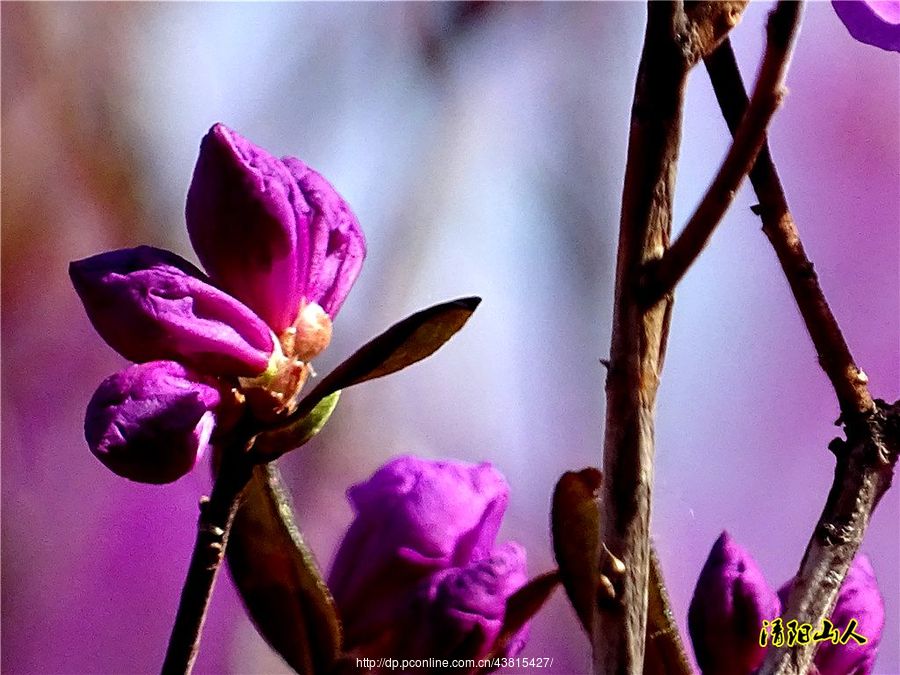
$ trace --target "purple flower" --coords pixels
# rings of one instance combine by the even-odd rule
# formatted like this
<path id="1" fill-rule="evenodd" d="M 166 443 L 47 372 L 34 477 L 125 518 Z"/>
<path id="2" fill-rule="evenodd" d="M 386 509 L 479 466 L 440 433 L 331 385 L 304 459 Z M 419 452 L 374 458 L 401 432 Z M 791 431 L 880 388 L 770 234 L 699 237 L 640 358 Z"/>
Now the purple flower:
<path id="1" fill-rule="evenodd" d="M 212 436 L 216 417 L 211 392 L 236 390 L 228 400 L 241 401 L 257 419 L 271 424 L 296 408 L 297 395 L 312 370 L 308 364 L 331 340 L 332 321 L 359 273 L 366 246 L 354 214 L 326 180 L 295 158 L 277 159 L 219 123 L 205 136 L 188 198 L 186 213 L 191 240 L 211 277 L 174 253 L 146 246 L 103 253 L 70 264 L 70 276 L 91 321 L 103 339 L 125 357 L 148 367 L 126 370 L 104 381 L 89 405 L 85 430 L 91 450 L 113 471 L 138 481 L 161 482 L 173 480 L 187 472 Z M 231 411 L 235 420 L 243 411 Z"/>
<path id="2" fill-rule="evenodd" d="M 714 545 L 700 574 L 689 609 L 688 624 L 696 658 L 702 672 L 706 675 L 748 675 L 760 665 L 765 655 L 765 648 L 759 645 L 759 633 L 763 620 L 771 620 L 779 616 L 780 604 L 777 596 L 767 583 L 753 558 L 729 536 L 727 532 L 723 532 Z"/>
<path id="3" fill-rule="evenodd" d="M 215 422 L 215 412 L 222 402 L 215 378 L 201 376 L 179 364 L 169 361 L 156 361 L 132 366 L 109 377 L 101 383 L 88 405 L 85 422 L 85 436 L 91 450 L 100 461 L 114 472 L 129 479 L 149 483 L 166 483 L 176 480 L 190 471 L 208 444 Z"/>
<path id="4" fill-rule="evenodd" d="M 245 376 L 256 376 L 266 370 L 274 349 L 274 342 L 268 326 L 242 303 L 208 283 L 198 269 L 171 252 L 146 246 L 107 252 L 70 264 L 70 276 L 94 326 L 107 343 L 128 359 L 137 362 L 164 359 L 176 360 L 209 374 Z"/>
<path id="5" fill-rule="evenodd" d="M 359 273 L 365 253 L 365 243 L 358 222 L 343 199 L 325 179 L 296 158 L 276 158 L 223 125 L 214 125 L 203 140 L 187 199 L 186 215 L 191 241 L 212 279 L 263 317 L 278 335 L 294 325 L 303 306 L 316 302 L 333 319 Z"/>
<path id="6" fill-rule="evenodd" d="M 833 0 L 832 4 L 838 16 L 845 25 L 853 38 L 861 42 L 875 46 L 888 51 L 900 52 L 900 0 Z"/>
<path id="7" fill-rule="evenodd" d="M 357 648 L 366 653 L 421 658 L 435 655 L 438 650 L 451 654 L 485 654 L 490 650 L 502 625 L 506 599 L 525 582 L 525 552 L 516 543 L 495 548 L 495 540 L 508 499 L 508 483 L 489 463 L 474 465 L 460 462 L 424 460 L 401 456 L 382 467 L 366 482 L 353 486 L 347 493 L 357 515 L 339 547 L 328 581 L 344 623 L 347 650 Z M 526 633 L 524 629 L 512 646 L 521 648 Z"/>
<path id="8" fill-rule="evenodd" d="M 873 568 L 867 556 L 859 553 L 854 560 L 840 589 L 830 620 L 837 631 L 843 633 L 853 619 L 857 622 L 856 633 L 868 640 L 862 645 L 849 637 L 846 644 L 834 644 L 830 642 L 821 642 L 815 654 L 814 663 L 821 675 L 867 675 L 872 674 L 885 621 L 883 600 L 879 591 Z M 786 605 L 788 596 L 793 586 L 793 579 L 778 590 L 782 603 Z"/>
<path id="9" fill-rule="evenodd" d="M 488 557 L 470 563 L 465 566 L 444 570 L 430 577 L 417 589 L 412 607 L 412 617 L 406 639 L 406 646 L 411 656 L 422 658 L 477 659 L 485 657 L 499 636 L 505 617 L 506 599 L 527 582 L 525 549 L 514 542 L 508 542 L 498 548 Z M 507 656 L 515 656 L 524 646 L 528 631 L 527 625 L 516 637 L 508 648 Z"/>

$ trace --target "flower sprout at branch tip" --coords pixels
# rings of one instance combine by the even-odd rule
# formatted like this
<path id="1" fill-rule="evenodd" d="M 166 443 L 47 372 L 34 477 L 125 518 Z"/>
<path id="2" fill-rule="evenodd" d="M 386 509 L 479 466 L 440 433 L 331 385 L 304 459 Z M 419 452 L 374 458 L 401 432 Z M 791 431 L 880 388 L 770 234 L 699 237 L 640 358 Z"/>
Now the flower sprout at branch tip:
<path id="1" fill-rule="evenodd" d="M 689 611 L 689 625 L 691 638 L 698 664 L 705 675 L 752 675 L 761 664 L 769 647 L 761 645 L 760 634 L 769 623 L 779 618 L 786 606 L 793 581 L 785 583 L 777 594 L 770 588 L 750 555 L 724 531 L 714 545 L 699 577 Z M 871 564 L 865 554 L 858 554 L 854 560 L 839 592 L 830 620 L 839 634 L 855 620 L 857 624 L 856 632 L 865 638 L 864 645 L 850 639 L 843 645 L 827 640 L 818 645 L 813 662 L 814 672 L 820 675 L 868 675 L 872 673 L 884 625 L 884 605 Z M 822 627 L 816 626 L 811 629 L 817 632 Z"/>
<path id="2" fill-rule="evenodd" d="M 141 482 L 170 482 L 187 473 L 208 444 L 228 431 L 245 409 L 268 423 L 290 413 L 311 370 L 307 363 L 327 347 L 332 335 L 332 322 L 359 274 L 366 250 L 364 236 L 349 206 L 323 177 L 295 158 L 278 159 L 221 124 L 214 125 L 203 140 L 187 199 L 186 215 L 191 241 L 210 276 L 172 252 L 147 246 L 102 253 L 70 264 L 70 277 L 96 331 L 115 350 L 137 364 L 105 380 L 90 403 L 84 429 L 91 452 L 116 473 Z"/>
<path id="3" fill-rule="evenodd" d="M 482 658 L 492 650 L 504 622 L 506 599 L 526 583 L 526 555 L 524 549 L 512 541 L 497 547 L 495 541 L 508 499 L 509 487 L 502 475 L 488 463 L 477 465 L 451 461 L 430 461 L 407 456 L 394 459 L 376 472 L 369 480 L 352 487 L 347 494 L 357 516 L 340 544 L 328 581 L 344 624 L 346 647 L 368 657 L 399 656 L 406 658 Z M 513 656 L 523 648 L 529 630 L 526 625 L 510 642 L 505 655 Z"/>
<path id="4" fill-rule="evenodd" d="M 761 664 L 766 650 L 759 645 L 758 634 L 762 621 L 780 615 L 780 604 L 777 594 L 770 588 L 753 558 L 731 538 L 727 532 L 723 532 L 715 543 L 700 574 L 689 610 L 689 628 L 698 664 L 703 672 L 724 675 L 742 675 L 752 672 Z"/>
<path id="5" fill-rule="evenodd" d="M 888 51 L 900 52 L 900 0 L 832 0 L 832 4 L 838 16 L 844 24 L 853 38 L 860 42 L 875 46 Z"/>

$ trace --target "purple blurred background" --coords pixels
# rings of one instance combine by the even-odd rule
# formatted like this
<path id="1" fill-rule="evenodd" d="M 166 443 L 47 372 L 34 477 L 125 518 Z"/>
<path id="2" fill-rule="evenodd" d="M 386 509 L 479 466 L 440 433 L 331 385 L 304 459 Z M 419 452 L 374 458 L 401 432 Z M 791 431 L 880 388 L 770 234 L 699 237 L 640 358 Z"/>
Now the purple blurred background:
<path id="1" fill-rule="evenodd" d="M 610 332 L 614 250 L 628 119 L 646 9 L 637 3 L 484 5 L 475 9 L 452 4 L 99 4 L 2 4 L 3 255 L 2 264 L 2 671 L 9 673 L 155 673 L 161 662 L 193 538 L 197 499 L 209 486 L 205 468 L 166 488 L 132 484 L 109 473 L 88 453 L 82 434 L 83 409 L 98 382 L 124 362 L 94 334 L 67 280 L 67 262 L 108 248 L 150 243 L 194 259 L 183 225 L 183 204 L 200 138 L 214 121 L 223 121 L 275 153 L 298 155 L 328 176 L 354 207 L 369 238 L 369 260 L 337 323 L 334 343 L 317 365 L 324 373 L 362 342 L 419 307 L 453 297 L 479 293 L 485 301 L 465 331 L 430 361 L 400 375 L 348 391 L 326 432 L 283 463 L 307 535 L 324 567 L 351 515 L 343 492 L 398 452 L 495 462 L 514 489 L 502 536 L 527 545 L 532 575 L 552 568 L 547 510 L 555 479 L 566 470 L 600 463 L 604 401 L 602 367 Z M 679 289 L 658 412 L 656 489 L 652 528 L 682 625 L 697 574 L 722 528 L 751 550 L 773 586 L 794 574 L 830 483 L 836 404 L 758 221 L 749 211 L 754 196 L 745 188 L 706 252 Z M 773 150 L 794 212 L 829 298 L 876 396 L 898 396 L 898 259 L 900 211 L 900 72 L 896 56 L 852 41 L 827 3 L 810 4 L 788 81 L 790 94 L 771 131 Z M 216 589 L 196 672 L 279 673 L 288 670 L 256 634 L 225 574 Z M 675 224 L 688 218 L 727 147 L 728 137 L 702 67 L 690 78 Z M 877 673 L 900 674 L 898 487 L 876 512 L 863 548 L 871 557 L 887 604 L 887 623 Z M 589 667 L 588 643 L 559 591 L 535 623 L 525 656 L 554 656 L 553 673 L 584 673 Z M 751 6 L 733 39 L 747 79 L 756 72 L 768 2 Z"/>

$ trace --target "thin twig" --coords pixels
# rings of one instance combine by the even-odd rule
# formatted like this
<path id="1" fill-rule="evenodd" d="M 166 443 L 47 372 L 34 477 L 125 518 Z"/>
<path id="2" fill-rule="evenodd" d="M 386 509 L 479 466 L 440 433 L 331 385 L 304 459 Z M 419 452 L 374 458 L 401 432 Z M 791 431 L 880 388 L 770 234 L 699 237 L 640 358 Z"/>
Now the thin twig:
<path id="1" fill-rule="evenodd" d="M 252 474 L 252 465 L 241 447 L 232 452 L 223 453 L 222 464 L 209 499 L 201 501 L 197 535 L 185 582 L 162 669 L 163 675 L 185 675 L 191 672 L 198 653 L 201 633 L 213 586 L 222 561 L 231 524 L 240 502 L 240 497 Z"/>
<path id="2" fill-rule="evenodd" d="M 823 510 L 804 555 L 784 612 L 785 619 L 819 626 L 833 606 L 848 569 L 860 546 L 873 511 L 891 484 L 900 449 L 900 402 L 889 404 L 871 398 L 864 373 L 857 367 L 821 289 L 811 263 L 805 254 L 768 147 L 764 145 L 749 176 L 760 202 L 757 212 L 762 218 L 764 231 L 776 252 L 817 352 L 821 366 L 831 381 L 841 408 L 847 440 L 835 439 L 829 446 L 837 458 L 834 479 Z M 705 61 L 718 101 L 733 134 L 747 106 L 747 98 L 731 45 L 727 41 Z M 760 671 L 762 675 L 799 675 L 808 672 L 816 645 L 797 645 L 790 648 L 770 649 Z"/>
<path id="3" fill-rule="evenodd" d="M 734 135 L 734 140 L 714 180 L 682 232 L 661 258 L 648 264 L 643 281 L 645 304 L 651 306 L 672 291 L 703 250 L 734 198 L 765 140 L 767 127 L 783 99 L 785 78 L 795 37 L 799 26 L 802 3 L 790 2 L 779 4 L 771 14 L 767 26 L 767 41 L 765 53 L 752 97 Z"/>
<path id="4" fill-rule="evenodd" d="M 764 231 L 776 252 L 814 345 L 821 365 L 831 382 L 843 413 L 852 416 L 869 413 L 875 408 L 867 386 L 867 377 L 855 363 L 836 320 L 824 296 L 812 264 L 806 255 L 767 144 L 760 149 L 755 165 L 749 173 L 750 180 L 760 202 L 758 213 L 761 217 Z M 721 109 L 732 134 L 737 129 L 747 107 L 747 97 L 730 41 L 726 40 L 712 55 L 706 58 L 706 65 Z"/>

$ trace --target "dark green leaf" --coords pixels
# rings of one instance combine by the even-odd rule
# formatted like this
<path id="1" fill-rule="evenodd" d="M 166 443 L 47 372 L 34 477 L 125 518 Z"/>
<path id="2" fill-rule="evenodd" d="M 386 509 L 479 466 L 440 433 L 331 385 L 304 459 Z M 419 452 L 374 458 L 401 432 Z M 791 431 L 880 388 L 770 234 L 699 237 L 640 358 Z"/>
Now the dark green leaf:
<path id="1" fill-rule="evenodd" d="M 288 451 L 302 446 L 318 434 L 329 420 L 338 403 L 341 391 L 339 390 L 321 399 L 309 414 L 294 422 L 270 431 L 263 432 L 256 436 L 252 448 L 252 452 L 268 461 L 276 458 Z"/>
<path id="2" fill-rule="evenodd" d="M 226 549 L 227 561 L 233 578 L 250 616 L 260 633 L 294 670 L 305 675 L 317 675 L 329 671 L 339 654 L 341 642 L 341 630 L 333 600 L 311 552 L 306 545 L 294 520 L 290 500 L 273 463 L 256 467 L 234 520 Z"/>
<path id="3" fill-rule="evenodd" d="M 507 599 L 503 626 L 487 659 L 490 661 L 501 657 L 505 653 L 509 642 L 522 628 L 541 608 L 549 598 L 558 585 L 560 580 L 557 571 L 552 571 L 541 575 L 532 579 Z M 492 672 L 496 668 L 486 667 L 477 672 L 482 673 Z"/>
<path id="4" fill-rule="evenodd" d="M 557 483 L 553 496 L 551 519 L 553 546 L 561 580 L 571 603 L 586 631 L 590 635 L 600 578 L 599 508 L 598 500 L 602 474 L 598 469 L 587 468 L 577 472 L 566 472 Z"/>
<path id="5" fill-rule="evenodd" d="M 329 374 L 300 402 L 298 410 L 292 417 L 300 418 L 316 407 L 324 398 L 341 389 L 399 371 L 431 355 L 460 330 L 480 303 L 480 298 L 468 297 L 436 305 L 416 313 L 399 322 L 366 344 Z"/>

